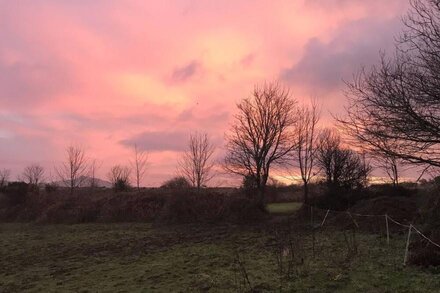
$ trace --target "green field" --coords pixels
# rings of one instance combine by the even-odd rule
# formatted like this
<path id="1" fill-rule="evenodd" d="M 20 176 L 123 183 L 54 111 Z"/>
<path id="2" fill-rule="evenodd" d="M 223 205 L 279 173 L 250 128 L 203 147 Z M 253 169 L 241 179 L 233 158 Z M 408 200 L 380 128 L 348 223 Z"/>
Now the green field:
<path id="1" fill-rule="evenodd" d="M 403 267 L 404 236 L 393 238 L 389 247 L 385 245 L 385 239 L 376 235 L 357 235 L 358 255 L 348 257 L 343 232 L 323 231 L 316 234 L 315 257 L 312 256 L 312 242 L 310 236 L 301 236 L 294 234 L 295 243 L 300 245 L 296 257 L 302 261 L 295 264 L 292 276 L 281 281 L 277 272 L 276 251 L 271 244 L 274 240 L 271 230 L 260 227 L 214 226 L 189 225 L 170 228 L 154 228 L 149 224 L 101 224 L 59 225 L 1 224 L 0 229 L 0 292 L 36 291 L 53 292 L 68 291 L 91 292 L 202 292 L 238 292 L 243 279 L 237 269 L 235 251 L 238 251 L 252 287 L 264 292 L 282 291 L 331 292 L 437 292 L 440 287 L 440 276 L 414 267 Z"/>
<path id="2" fill-rule="evenodd" d="M 302 205 L 302 203 L 296 202 L 290 202 L 286 203 L 272 203 L 267 205 L 267 209 L 270 213 L 275 214 L 287 214 L 292 213 L 298 210 Z"/>

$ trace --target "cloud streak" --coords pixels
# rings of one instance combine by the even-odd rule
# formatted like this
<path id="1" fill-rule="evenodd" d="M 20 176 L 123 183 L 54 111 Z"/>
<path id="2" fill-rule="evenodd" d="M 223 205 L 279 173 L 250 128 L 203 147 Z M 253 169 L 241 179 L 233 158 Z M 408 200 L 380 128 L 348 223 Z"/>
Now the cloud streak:
<path id="1" fill-rule="evenodd" d="M 149 132 L 144 132 L 127 139 L 121 141 L 121 145 L 122 144 L 128 147 L 132 147 L 136 145 L 141 149 L 151 152 L 174 151 L 179 152 L 185 150 L 187 141 L 189 136 L 188 134 L 180 131 L 151 131 Z"/>

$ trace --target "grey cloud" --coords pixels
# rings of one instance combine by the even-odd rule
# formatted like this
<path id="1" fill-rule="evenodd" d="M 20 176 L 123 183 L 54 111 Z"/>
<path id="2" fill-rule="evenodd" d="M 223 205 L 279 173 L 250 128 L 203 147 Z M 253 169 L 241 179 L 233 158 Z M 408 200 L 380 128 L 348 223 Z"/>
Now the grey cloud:
<path id="1" fill-rule="evenodd" d="M 363 66 L 369 66 L 378 62 L 381 51 L 391 51 L 393 48 L 394 37 L 400 32 L 402 26 L 399 18 L 397 17 L 386 21 L 376 21 L 372 19 L 365 19 L 352 22 L 344 26 L 334 38 L 330 42 L 326 43 L 316 38 L 309 40 L 305 47 L 305 52 L 301 59 L 297 63 L 281 72 L 281 79 L 289 83 L 305 86 L 319 93 L 327 91 L 337 90 L 343 84 L 343 80 L 348 80 Z"/>
<path id="2" fill-rule="evenodd" d="M 177 68 L 173 71 L 172 76 L 172 80 L 176 82 L 183 82 L 189 79 L 196 74 L 199 69 L 201 68 L 201 64 L 197 61 L 196 60 L 192 61 L 188 64 L 182 67 Z"/>
<path id="3" fill-rule="evenodd" d="M 144 150 L 153 152 L 168 151 L 181 151 L 185 150 L 187 141 L 189 134 L 185 132 L 177 131 L 147 131 L 121 141 L 120 144 L 130 147 L 137 143 L 138 147 Z"/>

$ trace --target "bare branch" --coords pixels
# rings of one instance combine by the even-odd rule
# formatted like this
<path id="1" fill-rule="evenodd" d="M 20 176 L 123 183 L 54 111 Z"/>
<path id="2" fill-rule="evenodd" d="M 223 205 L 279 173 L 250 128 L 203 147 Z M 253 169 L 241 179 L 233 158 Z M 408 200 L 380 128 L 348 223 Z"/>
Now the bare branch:
<path id="1" fill-rule="evenodd" d="M 130 163 L 131 166 L 134 172 L 136 186 L 139 193 L 140 190 L 140 185 L 146 173 L 148 165 L 148 160 L 149 156 L 147 152 L 138 148 L 137 144 L 134 145 L 133 159 Z"/>
<path id="2" fill-rule="evenodd" d="M 124 191 L 128 189 L 130 185 L 129 179 L 131 174 L 131 170 L 128 166 L 114 165 L 110 170 L 107 175 L 108 178 L 116 191 Z"/>
<path id="3" fill-rule="evenodd" d="M 65 161 L 57 168 L 55 170 L 59 178 L 63 184 L 70 188 L 71 195 L 74 191 L 74 190 L 82 185 L 82 184 L 87 177 L 89 170 L 88 165 L 88 161 L 85 154 L 85 150 L 79 146 L 75 146 L 71 145 L 66 148 L 66 157 Z"/>
<path id="4" fill-rule="evenodd" d="M 276 83 L 265 84 L 261 87 L 255 86 L 252 97 L 243 100 L 237 105 L 239 112 L 235 117 L 235 121 L 226 137 L 228 141 L 226 147 L 227 154 L 225 158 L 224 165 L 225 169 L 234 174 L 238 174 L 242 176 L 250 176 L 255 182 L 259 192 L 259 200 L 261 204 L 264 199 L 264 191 L 269 175 L 270 167 L 274 164 L 279 164 L 284 163 L 284 158 L 293 150 L 292 139 L 292 129 L 295 123 L 296 101 L 292 98 L 288 89 L 282 87 Z"/>
<path id="5" fill-rule="evenodd" d="M 317 127 L 320 117 L 319 108 L 314 100 L 309 108 L 306 104 L 299 108 L 295 125 L 295 131 L 292 143 L 295 147 L 293 159 L 297 163 L 304 186 L 304 202 L 308 202 L 308 184 L 313 176 L 314 175 L 313 170 L 316 164 L 317 138 L 318 138 Z"/>
<path id="6" fill-rule="evenodd" d="M 38 187 L 38 185 L 43 179 L 44 173 L 44 169 L 41 165 L 35 164 L 33 164 L 28 166 L 23 170 L 22 177 L 25 182 L 34 187 Z"/>
<path id="7" fill-rule="evenodd" d="M 201 187 L 205 186 L 214 176 L 213 172 L 214 162 L 212 159 L 215 149 L 214 145 L 210 141 L 208 135 L 205 133 L 199 133 L 190 134 L 190 137 L 187 150 L 183 154 L 179 162 L 179 171 L 183 177 L 184 177 L 195 187 L 199 190 Z"/>
<path id="8" fill-rule="evenodd" d="M 10 177 L 11 171 L 8 169 L 0 169 L 0 188 L 4 188 L 7 184 Z"/>
<path id="9" fill-rule="evenodd" d="M 440 167 L 440 13 L 440 6 L 437 1 L 425 0 L 413 0 L 411 3 L 412 9 L 404 20 L 405 30 L 396 46 L 396 52 L 394 57 L 388 59 L 382 56 L 380 64 L 367 71 L 362 69 L 352 82 L 347 83 L 348 88 L 346 93 L 349 101 L 346 117 L 336 118 L 344 130 L 356 144 L 372 153 L 380 153 L 387 160 L 400 159 L 410 163 Z"/>

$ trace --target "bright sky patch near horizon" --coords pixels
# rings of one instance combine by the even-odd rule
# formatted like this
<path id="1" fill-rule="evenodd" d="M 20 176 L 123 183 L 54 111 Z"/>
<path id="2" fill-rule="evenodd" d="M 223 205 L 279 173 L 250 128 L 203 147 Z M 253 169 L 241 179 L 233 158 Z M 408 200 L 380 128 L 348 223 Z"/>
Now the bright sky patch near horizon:
<path id="1" fill-rule="evenodd" d="M 128 164 L 132 143 L 149 151 L 150 165 L 143 185 L 156 186 L 176 173 L 177 159 L 184 148 L 191 131 L 207 131 L 218 147 L 217 155 L 221 158 L 224 133 L 230 124 L 237 102 L 249 95 L 254 85 L 265 81 L 278 80 L 290 87 L 294 97 L 300 101 L 316 98 L 322 106 L 323 123 L 331 123 L 330 113 L 341 113 L 344 103 L 344 80 L 348 80 L 363 66 L 371 66 L 377 62 L 381 51 L 391 52 L 394 39 L 402 29 L 401 18 L 409 7 L 406 0 L 374 0 L 210 1 L 177 0 L 173 1 L 49 0 L 28 0 L 16 1 L 0 0 L 0 167 L 11 169 L 16 177 L 29 163 L 38 163 L 46 167 L 46 176 L 63 158 L 67 144 L 82 144 L 86 149 L 87 155 L 103 162 L 98 175 L 103 178 L 113 164 Z"/>

